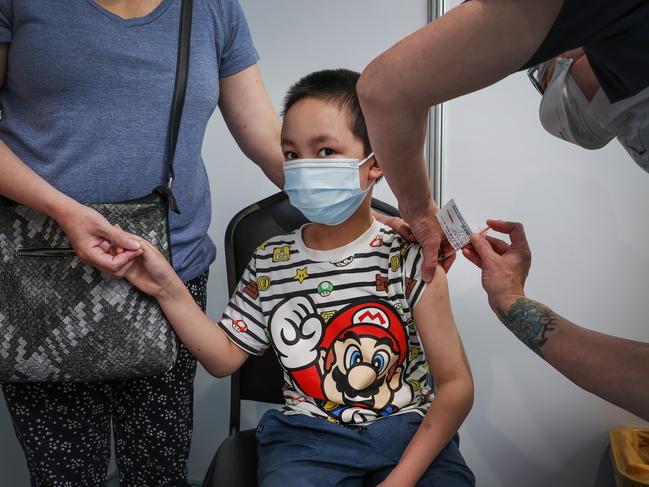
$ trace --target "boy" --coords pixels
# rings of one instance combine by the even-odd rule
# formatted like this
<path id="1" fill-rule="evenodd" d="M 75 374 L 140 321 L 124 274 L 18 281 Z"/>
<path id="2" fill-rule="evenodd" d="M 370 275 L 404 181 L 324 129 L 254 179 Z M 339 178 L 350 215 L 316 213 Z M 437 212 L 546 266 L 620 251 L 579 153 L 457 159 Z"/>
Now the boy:
<path id="1" fill-rule="evenodd" d="M 143 254 L 126 276 L 133 284 L 156 297 L 182 341 L 210 373 L 221 378 L 236 371 L 250 354 L 259 355 L 272 346 L 285 372 L 284 411 L 268 411 L 258 426 L 258 481 L 261 486 L 395 485 L 474 486 L 475 480 L 459 452 L 455 434 L 473 404 L 473 386 L 471 373 L 452 317 L 445 274 L 439 267 L 431 284 L 425 285 L 420 276 L 422 257 L 419 246 L 404 242 L 390 229 L 371 218 L 371 187 L 383 174 L 373 155 L 355 90 L 358 74 L 344 69 L 312 73 L 293 86 L 286 97 L 282 135 L 287 193 L 291 201 L 312 223 L 291 234 L 272 238 L 258 247 L 217 327 L 202 313 L 166 261 L 151 245 L 143 243 Z M 434 399 L 428 380 L 429 364 L 438 388 Z"/>

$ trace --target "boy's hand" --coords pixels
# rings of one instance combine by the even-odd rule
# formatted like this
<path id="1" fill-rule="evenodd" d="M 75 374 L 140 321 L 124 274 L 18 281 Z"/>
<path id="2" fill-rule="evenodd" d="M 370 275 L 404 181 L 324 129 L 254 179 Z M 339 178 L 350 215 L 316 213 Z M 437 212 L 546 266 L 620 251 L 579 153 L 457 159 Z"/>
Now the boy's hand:
<path id="1" fill-rule="evenodd" d="M 125 273 L 124 277 L 143 292 L 150 295 L 159 300 L 169 294 L 180 281 L 176 273 L 165 257 L 148 241 L 141 239 L 141 246 L 142 254 L 134 260 L 132 264 Z"/>

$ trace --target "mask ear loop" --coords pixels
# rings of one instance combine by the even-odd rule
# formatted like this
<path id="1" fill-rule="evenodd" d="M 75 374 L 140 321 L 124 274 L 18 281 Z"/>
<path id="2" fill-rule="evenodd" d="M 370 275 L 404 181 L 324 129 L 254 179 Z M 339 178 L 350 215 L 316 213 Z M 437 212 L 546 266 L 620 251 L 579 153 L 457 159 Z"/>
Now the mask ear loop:
<path id="1" fill-rule="evenodd" d="M 364 160 L 359 163 L 359 167 L 366 163 L 369 160 L 375 155 L 373 151 L 369 156 L 367 156 Z"/>
<path id="2" fill-rule="evenodd" d="M 368 161 L 375 155 L 373 151 L 369 156 L 367 156 L 364 160 L 359 163 L 359 168 Z M 376 182 L 376 180 L 375 180 L 371 182 L 365 190 L 362 191 L 366 194 L 367 194 L 374 185 Z"/>

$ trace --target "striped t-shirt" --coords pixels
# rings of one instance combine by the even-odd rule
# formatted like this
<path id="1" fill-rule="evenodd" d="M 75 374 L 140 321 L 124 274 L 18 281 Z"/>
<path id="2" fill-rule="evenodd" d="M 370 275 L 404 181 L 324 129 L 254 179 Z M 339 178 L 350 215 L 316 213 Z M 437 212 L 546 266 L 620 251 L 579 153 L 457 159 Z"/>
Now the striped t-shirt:
<path id="1" fill-rule="evenodd" d="M 418 245 L 405 242 L 390 228 L 375 221 L 365 234 L 344 247 L 326 251 L 309 249 L 303 242 L 301 230 L 271 239 L 258 247 L 223 315 L 220 325 L 234 343 L 250 354 L 262 355 L 270 345 L 274 349 L 285 374 L 285 414 L 299 413 L 326 418 L 334 422 L 364 424 L 388 415 L 409 412 L 425 413 L 432 399 L 425 356 L 411 315 L 426 286 L 421 277 L 422 252 Z"/>

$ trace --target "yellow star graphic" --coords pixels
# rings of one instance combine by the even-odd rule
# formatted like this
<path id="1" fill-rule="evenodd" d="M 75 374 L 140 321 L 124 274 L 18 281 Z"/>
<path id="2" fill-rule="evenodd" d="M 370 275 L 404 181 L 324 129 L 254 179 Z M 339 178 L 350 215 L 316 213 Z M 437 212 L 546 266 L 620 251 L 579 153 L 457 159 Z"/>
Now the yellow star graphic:
<path id="1" fill-rule="evenodd" d="M 301 285 L 308 276 L 307 267 L 305 267 L 301 269 L 299 267 L 296 271 L 296 276 L 295 274 L 294 280 L 296 280 L 300 282 Z"/>

